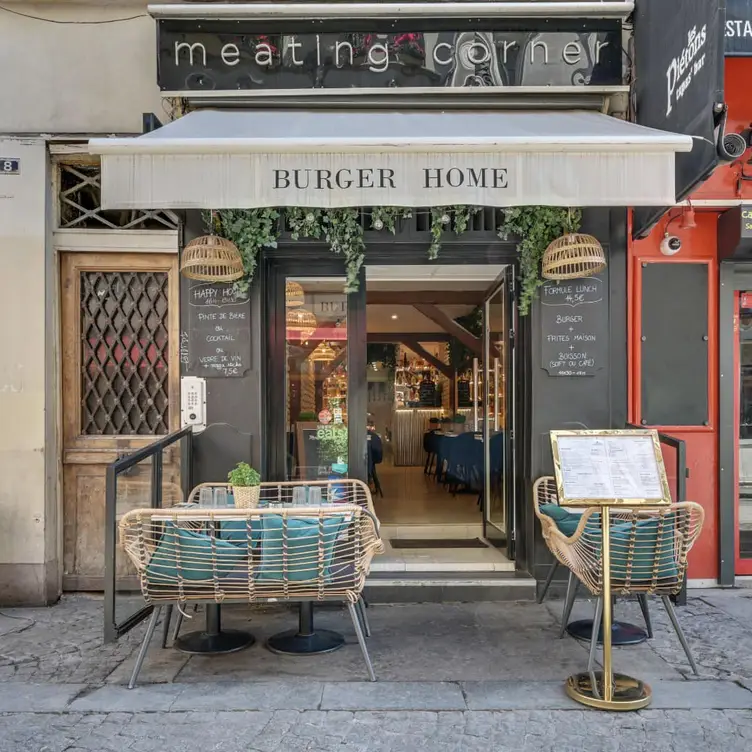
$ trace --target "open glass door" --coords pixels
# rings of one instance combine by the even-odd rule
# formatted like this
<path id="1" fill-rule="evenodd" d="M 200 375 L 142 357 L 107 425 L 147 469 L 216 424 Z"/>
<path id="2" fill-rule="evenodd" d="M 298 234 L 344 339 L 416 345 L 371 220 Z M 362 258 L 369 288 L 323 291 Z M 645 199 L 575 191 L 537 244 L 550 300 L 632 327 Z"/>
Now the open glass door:
<path id="1" fill-rule="evenodd" d="M 514 498 L 514 417 L 515 413 L 513 376 L 514 370 L 514 279 L 512 267 L 506 267 L 484 304 L 484 363 L 482 369 L 483 416 L 482 431 L 484 450 L 483 516 L 485 537 L 499 547 L 505 547 L 509 558 L 513 559 L 515 555 L 516 524 Z"/>

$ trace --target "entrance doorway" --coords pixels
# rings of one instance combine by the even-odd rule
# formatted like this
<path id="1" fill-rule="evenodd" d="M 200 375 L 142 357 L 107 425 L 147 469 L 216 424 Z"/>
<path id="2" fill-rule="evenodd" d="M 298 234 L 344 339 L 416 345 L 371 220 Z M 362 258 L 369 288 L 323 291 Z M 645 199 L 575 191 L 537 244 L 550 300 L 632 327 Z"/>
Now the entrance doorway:
<path id="1" fill-rule="evenodd" d="M 514 380 L 512 267 L 484 265 L 367 265 L 358 292 L 344 294 L 344 278 L 332 272 L 332 267 L 280 262 L 271 269 L 269 308 L 267 474 L 268 479 L 309 480 L 355 477 L 369 482 L 388 549 L 373 570 L 505 571 L 514 570 Z"/>
<path id="2" fill-rule="evenodd" d="M 484 266 L 403 266 L 366 268 L 367 367 L 369 447 L 368 468 L 376 508 L 388 546 L 385 560 L 452 570 L 453 565 L 476 566 L 482 569 L 511 569 L 514 550 L 513 418 L 514 414 L 512 268 Z"/>

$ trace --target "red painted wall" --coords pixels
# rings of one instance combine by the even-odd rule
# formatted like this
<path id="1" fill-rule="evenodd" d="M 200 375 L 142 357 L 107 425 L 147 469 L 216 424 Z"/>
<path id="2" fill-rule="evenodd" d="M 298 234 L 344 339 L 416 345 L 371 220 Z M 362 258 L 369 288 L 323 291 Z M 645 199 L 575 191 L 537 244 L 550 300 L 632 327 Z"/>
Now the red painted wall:
<path id="1" fill-rule="evenodd" d="M 630 265 L 630 343 L 630 422 L 640 425 L 642 419 L 640 390 L 641 348 L 641 284 L 643 263 L 700 263 L 708 268 L 710 300 L 704 302 L 708 307 L 709 333 L 709 426 L 651 426 L 685 441 L 690 475 L 687 484 L 687 499 L 700 503 L 707 513 L 702 535 L 690 556 L 689 578 L 716 579 L 719 557 L 718 544 L 718 468 L 717 464 L 718 372 L 717 356 L 718 350 L 717 310 L 718 274 L 716 255 L 716 236 L 717 212 L 698 213 L 696 217 L 697 225 L 695 229 L 682 231 L 679 227 L 681 209 L 673 209 L 648 238 L 632 243 Z M 683 243 L 681 252 L 672 258 L 660 254 L 660 244 L 669 220 L 671 234 L 679 236 Z M 671 482 L 675 486 L 674 458 L 666 451 L 665 459 Z M 670 314 L 670 301 L 667 301 L 667 314 Z"/>
<path id="2" fill-rule="evenodd" d="M 681 231 L 681 209 L 673 209 L 652 232 L 649 237 L 631 243 L 629 276 L 630 294 L 630 421 L 640 425 L 640 312 L 642 263 L 703 263 L 708 267 L 710 296 L 707 302 L 709 317 L 709 425 L 693 427 L 654 426 L 685 441 L 690 475 L 687 485 L 687 498 L 704 506 L 706 517 L 703 532 L 690 557 L 689 578 L 717 579 L 719 559 L 718 536 L 718 392 L 719 374 L 718 351 L 718 261 L 716 228 L 720 210 L 695 207 L 697 228 Z M 729 57 L 726 61 L 725 99 L 729 107 L 728 131 L 739 132 L 752 126 L 752 99 L 749 82 L 752 77 L 752 59 Z M 719 166 L 711 178 L 696 191 L 692 199 L 737 201 L 743 199 L 752 201 L 752 181 L 746 182 L 740 180 L 743 171 L 752 177 L 752 165 L 744 164 L 752 155 L 748 150 L 745 159 L 736 164 Z M 660 252 L 660 245 L 670 221 L 670 234 L 679 236 L 683 242 L 682 250 L 674 257 L 665 257 Z M 669 467 L 671 459 L 666 457 Z"/>

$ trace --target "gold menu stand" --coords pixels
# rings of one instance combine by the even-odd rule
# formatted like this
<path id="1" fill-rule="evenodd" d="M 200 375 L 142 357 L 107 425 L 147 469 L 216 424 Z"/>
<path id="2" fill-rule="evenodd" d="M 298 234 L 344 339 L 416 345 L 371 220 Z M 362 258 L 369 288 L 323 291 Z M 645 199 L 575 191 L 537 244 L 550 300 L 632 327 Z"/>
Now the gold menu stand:
<path id="1" fill-rule="evenodd" d="M 611 711 L 631 711 L 648 707 L 652 698 L 651 688 L 645 682 L 627 675 L 613 672 L 612 655 L 612 615 L 610 522 L 612 508 L 628 509 L 666 506 L 672 502 L 657 432 L 652 430 L 587 430 L 583 431 L 550 431 L 559 501 L 562 507 L 599 507 L 601 522 L 601 550 L 603 615 L 602 620 L 603 671 L 582 672 L 571 676 L 566 681 L 566 692 L 574 700 L 588 707 Z M 615 496 L 615 487 L 623 490 L 625 477 L 637 492 L 632 499 Z M 593 630 L 598 630 L 600 625 L 593 623 Z"/>

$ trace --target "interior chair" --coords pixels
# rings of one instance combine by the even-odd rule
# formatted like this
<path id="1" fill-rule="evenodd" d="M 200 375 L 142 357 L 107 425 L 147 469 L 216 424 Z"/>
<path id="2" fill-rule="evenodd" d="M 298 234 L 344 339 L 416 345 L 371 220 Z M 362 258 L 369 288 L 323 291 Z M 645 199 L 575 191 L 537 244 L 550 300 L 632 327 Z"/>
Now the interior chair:
<path id="1" fill-rule="evenodd" d="M 704 508 L 693 502 L 679 502 L 660 508 L 620 510 L 610 527 L 610 561 L 611 591 L 614 596 L 639 595 L 656 595 L 660 597 L 693 672 L 698 675 L 698 669 L 678 620 L 671 598 L 681 591 L 686 575 L 689 552 L 700 535 L 704 519 Z M 596 599 L 594 626 L 592 633 L 588 670 L 592 671 L 603 614 L 602 585 L 602 528 L 599 508 L 589 508 L 581 515 L 575 531 L 569 535 L 562 531 L 551 516 L 542 514 L 543 536 L 549 548 L 558 561 L 568 568 Z"/>

